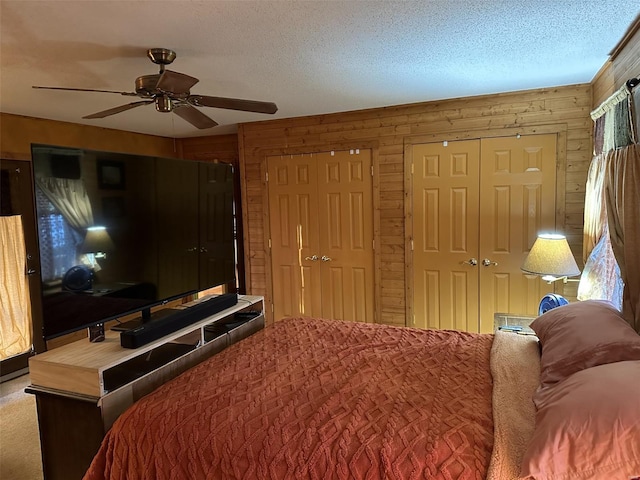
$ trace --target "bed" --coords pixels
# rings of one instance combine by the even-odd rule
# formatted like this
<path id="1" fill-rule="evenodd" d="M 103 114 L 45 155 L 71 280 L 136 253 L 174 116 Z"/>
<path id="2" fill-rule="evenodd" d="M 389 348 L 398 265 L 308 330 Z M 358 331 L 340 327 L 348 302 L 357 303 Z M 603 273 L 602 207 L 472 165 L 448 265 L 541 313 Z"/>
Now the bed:
<path id="1" fill-rule="evenodd" d="M 580 307 L 610 315 L 617 330 L 611 337 L 591 339 L 610 355 L 588 355 L 594 344 L 567 347 L 566 329 L 577 319 L 584 323 L 584 311 L 566 305 L 537 318 L 542 354 L 537 338 L 501 332 L 482 334 L 353 323 L 312 318 L 290 318 L 272 325 L 189 370 L 136 403 L 114 423 L 85 476 L 85 480 L 190 479 L 367 479 L 390 478 L 396 479 L 627 478 L 640 473 L 640 433 L 637 420 L 640 416 L 640 386 L 628 381 L 628 375 L 640 374 L 640 338 L 609 305 L 580 302 Z M 585 394 L 581 374 L 605 368 L 605 396 L 615 391 L 625 404 L 617 411 L 620 428 L 615 433 L 624 444 L 613 457 L 600 460 L 563 457 L 564 446 L 575 456 L 580 454 L 582 436 L 590 446 L 614 439 L 603 430 L 611 427 L 611 415 L 591 436 L 580 430 L 581 418 L 572 419 L 572 401 L 581 401 Z M 586 412 L 602 403 L 599 385 Z M 561 424 L 574 422 L 577 435 L 567 434 Z M 560 392 L 570 379 L 573 383 L 567 393 Z M 563 421 L 549 422 L 549 418 L 560 414 Z M 588 387 L 602 380 L 586 379 Z M 563 348 L 572 354 L 563 359 Z M 553 354 L 546 362 L 546 348 Z M 610 366 L 622 366 L 616 374 Z M 558 348 L 556 337 L 564 342 Z M 581 398 L 571 397 L 576 390 Z"/>

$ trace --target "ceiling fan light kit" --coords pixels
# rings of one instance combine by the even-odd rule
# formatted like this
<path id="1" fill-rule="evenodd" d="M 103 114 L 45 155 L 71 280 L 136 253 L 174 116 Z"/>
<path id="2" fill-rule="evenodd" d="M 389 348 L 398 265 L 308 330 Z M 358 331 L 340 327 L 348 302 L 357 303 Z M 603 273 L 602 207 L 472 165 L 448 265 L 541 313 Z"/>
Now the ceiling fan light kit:
<path id="1" fill-rule="evenodd" d="M 274 114 L 277 110 L 276 103 L 240 99 L 199 95 L 191 95 L 190 90 L 199 80 L 195 77 L 165 69 L 165 66 L 170 64 L 176 59 L 176 53 L 172 50 L 161 48 L 147 49 L 147 56 L 154 63 L 160 66 L 159 74 L 138 76 L 135 81 L 135 92 L 125 92 L 95 89 L 33 86 L 32 88 L 42 89 L 94 92 L 114 93 L 126 96 L 136 96 L 144 99 L 81 117 L 85 119 L 99 119 L 126 111 L 141 106 L 153 103 L 157 112 L 168 113 L 172 112 L 199 129 L 211 128 L 219 124 L 195 107 L 210 107 L 268 114 Z"/>

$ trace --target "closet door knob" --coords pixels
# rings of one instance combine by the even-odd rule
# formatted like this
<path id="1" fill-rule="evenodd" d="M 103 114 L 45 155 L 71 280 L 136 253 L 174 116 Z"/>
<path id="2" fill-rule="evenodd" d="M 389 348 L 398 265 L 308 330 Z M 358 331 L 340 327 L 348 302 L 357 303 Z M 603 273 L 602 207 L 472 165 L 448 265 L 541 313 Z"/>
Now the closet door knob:
<path id="1" fill-rule="evenodd" d="M 333 260 L 329 257 L 325 255 L 321 257 L 321 260 L 324 262 L 332 261 Z"/>
<path id="2" fill-rule="evenodd" d="M 477 259 L 473 258 L 469 259 L 471 260 L 461 262 L 464 264 L 467 264 L 472 266 L 476 266 L 478 263 Z"/>
<path id="3" fill-rule="evenodd" d="M 318 259 L 317 255 L 314 255 L 310 257 L 309 256 L 305 257 L 305 260 L 313 261 L 317 261 Z"/>
<path id="4" fill-rule="evenodd" d="M 490 260 L 490 259 L 485 258 L 482 262 L 483 266 L 488 267 L 486 266 L 496 265 L 497 267 L 498 263 L 496 262 Z"/>

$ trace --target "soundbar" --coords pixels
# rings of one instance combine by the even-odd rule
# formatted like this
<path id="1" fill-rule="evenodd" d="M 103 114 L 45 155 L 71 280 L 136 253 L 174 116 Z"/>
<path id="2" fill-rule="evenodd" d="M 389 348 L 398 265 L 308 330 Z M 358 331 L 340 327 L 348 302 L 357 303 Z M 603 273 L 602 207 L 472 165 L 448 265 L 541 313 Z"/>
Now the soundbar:
<path id="1" fill-rule="evenodd" d="M 141 326 L 134 329 L 121 332 L 120 337 L 121 346 L 125 348 L 134 349 L 152 342 L 165 336 L 233 306 L 237 304 L 238 298 L 237 293 L 231 293 L 227 294 L 221 294 L 182 310 L 175 310 L 175 312 L 163 318 L 143 324 Z"/>

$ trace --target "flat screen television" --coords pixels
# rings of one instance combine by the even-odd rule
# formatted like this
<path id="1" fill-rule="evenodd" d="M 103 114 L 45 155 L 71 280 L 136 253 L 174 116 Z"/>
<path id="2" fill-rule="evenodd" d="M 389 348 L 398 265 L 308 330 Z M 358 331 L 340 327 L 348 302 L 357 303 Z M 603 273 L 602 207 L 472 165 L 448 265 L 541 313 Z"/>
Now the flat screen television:
<path id="1" fill-rule="evenodd" d="M 32 144 L 32 157 L 41 287 L 43 337 L 47 340 L 137 312 L 146 320 L 150 319 L 150 308 L 210 288 L 235 282 L 236 267 L 234 230 L 233 169 L 229 164 L 192 161 L 46 145 Z"/>

